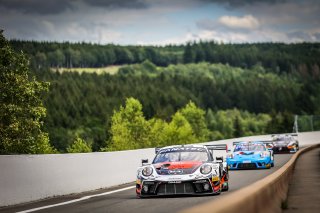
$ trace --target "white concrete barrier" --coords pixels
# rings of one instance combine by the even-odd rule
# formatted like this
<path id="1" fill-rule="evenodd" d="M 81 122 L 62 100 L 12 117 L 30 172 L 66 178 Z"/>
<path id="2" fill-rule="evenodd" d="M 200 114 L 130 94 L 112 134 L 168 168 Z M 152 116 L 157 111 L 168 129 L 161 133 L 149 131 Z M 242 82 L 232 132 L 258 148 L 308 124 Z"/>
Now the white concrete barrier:
<path id="1" fill-rule="evenodd" d="M 0 206 L 12 205 L 41 199 L 49 197 L 93 190 L 117 185 L 134 181 L 137 167 L 141 165 L 141 158 L 147 158 L 151 159 L 154 155 L 154 148 L 149 149 L 145 149 L 126 151 L 110 152 L 72 154 L 26 155 L 4 155 L 0 156 Z"/>
<path id="2" fill-rule="evenodd" d="M 56 196 L 82 192 L 128 183 L 134 181 L 137 167 L 141 165 L 141 159 L 148 158 L 150 162 L 154 156 L 154 148 L 147 149 L 113 152 L 85 153 L 81 154 L 61 154 L 39 155 L 0 155 L 0 206 L 4 206 L 17 204 L 41 199 Z M 310 144 L 320 141 L 320 132 L 299 133 L 299 140 L 301 145 Z M 264 136 L 255 136 L 211 142 L 205 143 L 224 143 L 231 145 L 234 140 L 261 140 L 270 139 L 269 135 Z"/>

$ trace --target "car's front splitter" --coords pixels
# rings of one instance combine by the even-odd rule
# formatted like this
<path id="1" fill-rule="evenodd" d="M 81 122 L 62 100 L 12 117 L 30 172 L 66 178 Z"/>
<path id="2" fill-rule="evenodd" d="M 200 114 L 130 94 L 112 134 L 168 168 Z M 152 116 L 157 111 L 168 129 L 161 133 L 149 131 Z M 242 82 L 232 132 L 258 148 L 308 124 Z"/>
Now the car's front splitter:
<path id="1" fill-rule="evenodd" d="M 228 169 L 232 170 L 245 169 L 267 169 L 271 167 L 271 162 L 272 164 L 271 158 L 267 158 L 269 159 L 261 160 L 232 160 L 227 161 L 228 167 Z"/>
<path id="2" fill-rule="evenodd" d="M 139 197 L 144 197 L 167 196 L 190 195 L 219 194 L 221 191 L 220 180 L 213 181 L 213 180 L 208 178 L 208 179 L 193 180 L 183 181 L 143 181 L 138 184 L 136 186 L 136 192 Z"/>

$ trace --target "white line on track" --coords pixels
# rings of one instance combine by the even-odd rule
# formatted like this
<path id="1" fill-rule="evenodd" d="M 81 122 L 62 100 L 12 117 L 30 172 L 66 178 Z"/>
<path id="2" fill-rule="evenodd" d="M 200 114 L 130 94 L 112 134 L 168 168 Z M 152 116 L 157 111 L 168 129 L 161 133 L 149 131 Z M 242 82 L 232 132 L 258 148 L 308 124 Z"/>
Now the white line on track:
<path id="1" fill-rule="evenodd" d="M 27 210 L 21 211 L 16 213 L 25 213 L 32 212 L 49 208 L 65 205 L 81 201 L 89 199 L 95 197 L 107 195 L 123 191 L 137 187 L 135 186 L 129 186 L 131 187 L 127 187 L 116 190 L 111 191 L 102 193 L 101 194 L 97 194 L 88 196 L 86 196 L 76 199 L 60 203 L 44 206 Z"/>

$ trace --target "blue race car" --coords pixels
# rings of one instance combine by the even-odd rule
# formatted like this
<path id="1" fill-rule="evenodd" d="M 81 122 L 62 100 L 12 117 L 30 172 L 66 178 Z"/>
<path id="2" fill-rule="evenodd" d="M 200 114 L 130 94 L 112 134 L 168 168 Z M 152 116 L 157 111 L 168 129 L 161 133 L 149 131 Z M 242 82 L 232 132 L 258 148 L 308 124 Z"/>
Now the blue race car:
<path id="1" fill-rule="evenodd" d="M 233 145 L 234 149 L 233 151 L 228 153 L 227 156 L 227 162 L 228 168 L 231 170 L 242 169 L 268 169 L 274 166 L 274 158 L 273 151 L 268 149 L 264 143 L 262 142 L 234 142 Z"/>

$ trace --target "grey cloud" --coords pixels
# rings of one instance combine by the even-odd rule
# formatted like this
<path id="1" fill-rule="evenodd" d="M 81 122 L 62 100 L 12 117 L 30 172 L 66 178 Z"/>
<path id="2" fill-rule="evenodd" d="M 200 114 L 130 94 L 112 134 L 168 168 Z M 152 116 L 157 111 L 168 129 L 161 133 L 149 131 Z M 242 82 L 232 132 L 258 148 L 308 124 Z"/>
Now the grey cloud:
<path id="1" fill-rule="evenodd" d="M 218 25 L 217 21 L 209 19 L 203 19 L 198 21 L 197 20 L 196 26 L 201 29 L 210 30 L 215 30 L 217 27 L 217 23 Z"/>
<path id="2" fill-rule="evenodd" d="M 315 41 L 313 40 L 319 41 L 320 39 L 320 33 L 314 33 L 314 34 L 303 32 L 305 31 L 295 31 L 293 32 L 287 33 L 288 38 L 292 39 L 293 40 L 310 41 Z"/>
<path id="3" fill-rule="evenodd" d="M 317 41 L 320 41 L 320 33 L 315 33 L 314 35 Z"/>
<path id="4" fill-rule="evenodd" d="M 148 5 L 146 2 L 146 0 L 83 0 L 87 5 L 100 7 L 109 8 L 124 8 L 131 9 L 129 8 L 136 9 L 143 9 L 148 7 Z"/>
<path id="5" fill-rule="evenodd" d="M 74 2 L 74 0 L 67 1 L 65 0 L 13 0 L 0 0 L 0 9 L 1 7 L 8 10 L 13 10 L 18 11 L 23 13 L 34 14 L 57 14 L 62 12 L 68 9 L 72 9 L 72 2 Z"/>
<path id="6" fill-rule="evenodd" d="M 301 39 L 304 40 L 310 40 L 310 35 L 302 31 L 294 31 L 296 32 L 291 32 L 287 33 L 287 36 L 292 39 L 295 38 Z"/>
<path id="7" fill-rule="evenodd" d="M 198 1 L 206 3 L 214 3 L 221 4 L 232 7 L 239 7 L 248 5 L 259 4 L 263 3 L 266 4 L 270 4 L 283 3 L 288 1 L 286 0 L 198 0 Z"/>
<path id="8" fill-rule="evenodd" d="M 224 25 L 220 23 L 218 22 L 220 21 L 209 19 L 203 19 L 198 21 L 197 20 L 196 25 L 200 30 L 215 31 L 230 32 L 245 33 L 251 31 L 252 31 L 252 29 L 237 27 L 239 28 L 235 27 L 231 28 Z"/>
<path id="9" fill-rule="evenodd" d="M 97 7 L 113 9 L 119 9 L 123 8 L 130 9 L 141 9 L 149 7 L 145 0 L 0 0 L 0 8 L 7 10 L 11 10 L 20 12 L 28 14 L 36 14 L 45 15 L 58 14 L 63 12 L 69 9 L 77 9 L 77 6 L 82 5 L 89 7 Z"/>

